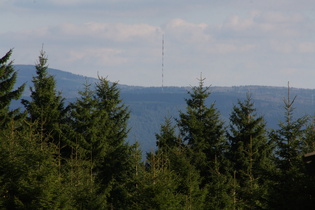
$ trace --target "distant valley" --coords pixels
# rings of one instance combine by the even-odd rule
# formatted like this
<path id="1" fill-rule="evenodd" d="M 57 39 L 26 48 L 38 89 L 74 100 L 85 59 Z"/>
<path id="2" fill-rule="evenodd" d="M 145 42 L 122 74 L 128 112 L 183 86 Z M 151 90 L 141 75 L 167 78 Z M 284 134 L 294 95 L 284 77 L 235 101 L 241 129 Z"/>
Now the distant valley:
<path id="1" fill-rule="evenodd" d="M 131 86 L 120 84 L 121 94 L 124 103 L 128 106 L 131 112 L 131 116 L 129 123 L 131 130 L 129 134 L 128 141 L 132 143 L 138 140 L 143 151 L 149 151 L 155 149 L 155 133 L 159 132 L 160 124 L 163 123 L 165 117 L 178 117 L 179 110 L 185 111 L 185 98 L 190 97 L 186 92 L 192 88 L 188 85 L 198 85 L 197 79 L 195 84 L 188 84 L 187 87 L 149 87 Z M 233 105 L 237 104 L 237 100 L 243 100 L 248 92 L 252 95 L 258 115 L 263 115 L 267 123 L 267 128 L 276 128 L 279 121 L 283 119 L 284 114 L 283 101 L 288 95 L 288 91 L 287 87 L 251 86 L 237 86 L 235 87 L 210 87 L 211 94 L 207 102 L 210 104 L 215 103 L 215 107 L 219 110 L 227 127 L 229 122 L 229 116 L 232 110 Z M 78 91 L 81 90 L 86 82 L 93 84 L 99 80 L 95 78 L 86 77 L 55 69 L 49 68 L 49 73 L 55 77 L 57 88 L 68 102 L 74 101 L 78 96 Z M 306 89 L 290 88 L 290 93 L 291 97 L 297 96 L 296 100 L 294 104 L 296 117 L 306 114 L 313 116 L 315 112 L 315 89 Z M 16 86 L 27 83 L 23 98 L 28 98 L 30 94 L 29 87 L 32 86 L 32 78 L 35 74 L 35 67 L 31 65 L 15 65 L 15 69 L 19 72 Z M 15 101 L 12 107 L 21 107 L 20 101 Z"/>

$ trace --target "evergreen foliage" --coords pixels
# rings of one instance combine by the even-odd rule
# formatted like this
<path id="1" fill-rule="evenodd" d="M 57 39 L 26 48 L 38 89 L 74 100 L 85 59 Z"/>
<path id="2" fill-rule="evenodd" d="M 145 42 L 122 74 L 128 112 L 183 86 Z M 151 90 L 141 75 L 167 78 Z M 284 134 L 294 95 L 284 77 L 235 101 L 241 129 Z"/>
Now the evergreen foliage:
<path id="1" fill-rule="evenodd" d="M 11 129 L 6 130 L 3 136 L 0 140 L 0 154 L 1 158 L 0 169 L 0 182 L 1 190 L 0 194 L 2 200 L 1 207 L 7 209 L 55 209 L 65 207 L 68 205 L 67 198 L 64 193 L 64 189 L 58 171 L 58 164 L 55 156 L 57 152 L 56 148 L 48 142 L 43 142 L 33 129 L 35 126 L 31 124 L 24 126 L 23 131 L 16 131 L 13 129 L 15 126 L 15 122 L 11 121 Z"/>
<path id="2" fill-rule="evenodd" d="M 99 162 L 98 171 L 98 180 L 105 186 L 113 183 L 110 193 L 109 202 L 117 207 L 124 208 L 126 197 L 128 193 L 124 187 L 124 183 L 128 177 L 129 172 L 132 168 L 132 165 L 129 160 L 130 155 L 129 150 L 129 146 L 125 141 L 126 138 L 129 131 L 127 128 L 127 122 L 129 118 L 129 112 L 127 107 L 122 102 L 120 98 L 120 92 L 117 86 L 117 83 L 111 83 L 105 78 L 99 77 L 99 81 L 96 85 L 96 91 L 97 109 L 99 113 L 99 117 L 103 119 L 99 124 L 101 130 L 106 131 L 101 137 L 101 142 L 99 145 L 106 144 L 106 152 Z M 107 114 L 103 116 L 101 113 Z"/>
<path id="3" fill-rule="evenodd" d="M 22 99 L 22 103 L 25 107 L 28 113 L 30 122 L 36 122 L 35 125 L 37 125 L 36 131 L 43 137 L 49 137 L 56 145 L 60 144 L 61 138 L 61 125 L 64 121 L 66 110 L 64 107 L 64 100 L 61 95 L 61 93 L 58 93 L 56 89 L 56 83 L 53 76 L 49 75 L 47 71 L 47 58 L 45 52 L 41 49 L 38 61 L 36 65 L 36 76 L 33 77 L 33 83 L 34 87 L 30 87 L 31 95 L 31 101 L 23 100 Z"/>
<path id="4" fill-rule="evenodd" d="M 93 148 L 96 148 L 98 134 L 103 130 L 98 127 L 99 117 L 95 112 L 96 102 L 93 96 L 93 92 L 90 88 L 90 85 L 86 83 L 84 86 L 84 90 L 79 92 L 80 96 L 74 103 L 69 105 L 69 111 L 67 123 L 65 127 L 69 147 L 71 148 L 70 157 L 67 161 L 68 166 L 67 170 L 70 175 L 68 182 L 70 185 L 70 194 L 72 195 L 75 205 L 82 209 L 99 209 L 102 207 L 107 207 L 106 197 L 108 194 L 108 188 L 102 189 L 103 193 L 101 194 L 98 192 L 101 188 L 95 180 L 95 167 L 97 163 L 97 157 L 99 156 Z M 99 151 L 103 149 L 103 148 L 98 150 Z"/>
<path id="5" fill-rule="evenodd" d="M 116 83 L 110 84 L 106 78 L 100 78 L 95 90 L 91 90 L 90 85 L 86 83 L 84 91 L 80 92 L 81 98 L 78 98 L 77 101 L 70 105 L 71 109 L 70 116 L 72 117 L 70 122 L 72 130 L 70 135 L 73 140 L 72 145 L 78 144 L 85 160 L 90 162 L 90 177 L 102 186 L 99 193 L 105 195 L 105 193 L 108 205 L 118 206 L 122 208 L 126 202 L 122 199 L 128 199 L 128 193 L 124 186 L 125 182 L 128 178 L 129 173 L 132 168 L 132 164 L 129 159 L 131 154 L 129 148 L 130 146 L 124 142 L 128 132 L 127 125 L 127 121 L 129 117 L 128 109 L 121 102 L 119 90 Z"/>
<path id="6" fill-rule="evenodd" d="M 179 118 L 173 121 L 171 117 L 167 118 L 156 135 L 156 150 L 149 153 L 144 161 L 138 143 L 130 145 L 126 142 L 128 131 L 129 109 L 120 98 L 120 91 L 117 83 L 112 83 L 101 76 L 95 86 L 86 83 L 76 100 L 65 107 L 61 93 L 57 93 L 54 78 L 47 73 L 47 58 L 43 49 L 40 53 L 36 74 L 33 78 L 34 85 L 31 89 L 31 101 L 21 100 L 28 115 L 27 119 L 17 110 L 10 110 L 10 102 L 19 98 L 25 86 L 13 90 L 17 75 L 9 61 L 12 51 L 10 50 L 0 61 L 0 202 L 0 209 L 228 209 L 311 209 L 315 202 L 315 175 L 309 171 L 314 171 L 312 163 L 305 166 L 306 152 L 310 156 L 314 155 L 315 143 L 314 121 L 308 124 L 308 117 L 294 118 L 293 101 L 288 90 L 288 99 L 284 101 L 285 115 L 277 130 L 273 130 L 267 135 L 266 124 L 262 116 L 257 115 L 253 100 L 249 94 L 244 101 L 239 101 L 233 107 L 229 121 L 229 130 L 225 126 L 214 104 L 208 105 L 209 87 L 204 87 L 204 78 L 200 78 L 198 86 L 192 88 L 188 93 L 187 106 L 185 111 L 179 111 Z"/>
<path id="7" fill-rule="evenodd" d="M 302 149 L 302 153 L 304 154 L 311 153 L 315 151 L 315 116 L 313 116 L 309 125 L 308 124 L 305 130 L 305 133 L 303 141 L 303 145 L 304 145 Z"/>
<path id="8" fill-rule="evenodd" d="M 264 119 L 256 115 L 256 110 L 252 101 L 250 94 L 247 94 L 247 98 L 244 102 L 238 101 L 238 105 L 233 107 L 233 110 L 230 117 L 230 131 L 228 134 L 230 145 L 229 157 L 232 164 L 232 170 L 237 183 L 237 188 L 235 189 L 237 205 L 235 206 L 242 206 L 242 208 L 253 208 L 255 207 L 266 208 L 267 204 L 265 199 L 268 195 L 268 184 L 267 179 L 271 174 L 274 168 L 272 154 L 273 149 L 272 145 L 268 142 Z"/>
<path id="9" fill-rule="evenodd" d="M 199 170 L 204 183 L 210 182 L 209 175 L 209 170 L 214 166 L 216 161 L 223 163 L 224 161 L 224 152 L 226 151 L 227 143 L 224 135 L 223 122 L 222 122 L 218 111 L 213 104 L 207 107 L 206 100 L 210 96 L 209 87 L 204 87 L 204 78 L 199 78 L 199 86 L 193 87 L 191 92 L 189 94 L 190 98 L 186 99 L 187 107 L 186 113 L 180 111 L 180 116 L 178 120 L 178 126 L 185 141 L 191 150 L 191 159 L 197 170 Z"/>
<path id="10" fill-rule="evenodd" d="M 160 133 L 156 135 L 157 144 L 158 148 L 155 155 L 151 154 L 149 156 L 149 163 L 153 162 L 152 161 L 152 157 L 158 157 L 159 161 L 163 160 L 165 162 L 164 165 L 170 172 L 174 174 L 175 179 L 173 193 L 178 197 L 176 201 L 180 201 L 178 208 L 185 209 L 202 209 L 204 205 L 204 202 L 206 194 L 206 190 L 200 188 L 201 181 L 200 176 L 194 165 L 191 164 L 189 148 L 184 143 L 180 137 L 176 135 L 176 126 L 172 126 L 171 118 L 166 118 L 165 123 L 161 125 Z"/>
<path id="11" fill-rule="evenodd" d="M 229 182 L 230 178 L 227 176 L 228 172 L 227 168 L 228 162 L 225 153 L 226 153 L 228 144 L 224 134 L 224 126 L 218 111 L 214 106 L 214 104 L 207 106 L 206 99 L 210 96 L 209 87 L 204 87 L 204 78 L 199 78 L 199 86 L 193 87 L 189 94 L 190 98 L 186 99 L 187 107 L 186 113 L 180 111 L 179 118 L 177 121 L 180 132 L 188 148 L 189 156 L 191 164 L 196 168 L 200 175 L 201 182 L 200 185 L 201 189 L 207 190 L 207 196 L 206 198 L 208 206 L 204 207 L 212 208 L 228 208 L 229 202 L 232 199 L 229 190 L 224 192 L 217 189 L 228 189 Z M 218 183 L 212 184 L 215 179 Z M 222 195 L 217 193 L 222 192 Z"/>
<path id="12" fill-rule="evenodd" d="M 22 93 L 24 90 L 25 84 L 19 87 L 15 90 L 13 90 L 16 82 L 17 76 L 17 72 L 14 70 L 12 61 L 10 61 L 10 58 L 12 54 L 12 50 L 10 50 L 1 58 L 0 59 L 0 131 L 5 127 L 7 126 L 9 122 L 13 119 L 16 120 L 22 117 L 18 109 L 14 110 L 10 110 L 10 105 L 12 101 L 13 100 L 17 100 L 21 97 Z"/>
<path id="13" fill-rule="evenodd" d="M 279 209 L 304 209 L 311 208 L 315 202 L 314 198 L 315 192 L 314 178 L 307 173 L 303 162 L 302 157 L 308 149 L 309 144 L 305 144 L 305 138 L 306 132 L 305 128 L 308 120 L 307 116 L 296 119 L 294 119 L 294 109 L 293 105 L 296 98 L 295 96 L 293 100 L 290 100 L 290 87 L 288 87 L 288 98 L 284 100 L 285 118 L 284 122 L 279 122 L 279 129 L 273 130 L 270 134 L 270 138 L 274 141 L 277 146 L 276 153 L 276 161 L 277 169 L 273 187 L 273 193 L 271 196 L 270 203 L 271 207 Z"/>

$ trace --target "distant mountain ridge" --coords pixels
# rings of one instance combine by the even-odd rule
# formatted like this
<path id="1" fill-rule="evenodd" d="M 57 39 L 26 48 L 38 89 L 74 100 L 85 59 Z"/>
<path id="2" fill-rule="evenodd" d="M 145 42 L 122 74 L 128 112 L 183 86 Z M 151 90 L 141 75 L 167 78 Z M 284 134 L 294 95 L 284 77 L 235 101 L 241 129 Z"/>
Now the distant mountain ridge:
<path id="1" fill-rule="evenodd" d="M 129 142 L 139 141 L 144 151 L 149 151 L 155 147 L 155 133 L 159 132 L 160 124 L 163 123 L 165 117 L 178 117 L 178 111 L 186 108 L 185 99 L 189 97 L 187 93 L 190 87 L 158 87 L 151 87 L 131 86 L 120 84 L 121 94 L 123 101 L 129 108 L 131 112 L 131 117 L 129 123 L 131 130 L 128 139 Z M 283 108 L 283 99 L 288 96 L 288 87 L 254 86 L 234 86 L 232 87 L 210 87 L 211 94 L 208 100 L 208 104 L 215 103 L 215 107 L 220 111 L 223 120 L 228 124 L 229 114 L 231 113 L 233 105 L 239 100 L 243 100 L 249 92 L 252 95 L 258 115 L 263 115 L 269 128 L 275 128 L 280 120 L 283 120 L 284 109 Z M 48 71 L 55 78 L 58 91 L 61 91 L 62 95 L 68 101 L 74 101 L 78 95 L 78 91 L 83 89 L 83 85 L 87 82 L 93 84 L 99 80 L 97 78 L 87 77 L 55 69 L 49 68 Z M 297 117 L 305 114 L 312 115 L 315 113 L 315 97 L 315 89 L 308 89 L 290 88 L 290 93 L 291 97 L 297 96 L 294 106 L 296 107 L 295 113 Z M 27 84 L 23 97 L 28 98 L 30 94 L 29 87 L 32 86 L 32 77 L 36 75 L 35 67 L 32 65 L 15 65 L 14 67 L 18 72 L 18 77 L 16 87 L 26 82 Z M 18 101 L 14 106 L 21 106 Z M 197 79 L 194 85 L 198 85 Z"/>
<path id="2" fill-rule="evenodd" d="M 61 91 L 63 96 L 66 98 L 70 98 L 75 97 L 78 95 L 78 90 L 82 88 L 86 81 L 93 83 L 97 81 L 97 79 L 96 78 L 81 76 L 83 75 L 78 75 L 68 72 L 60 70 L 49 68 L 48 67 L 48 71 L 50 75 L 54 76 L 56 81 L 56 85 L 59 91 Z M 37 75 L 36 74 L 36 70 L 34 65 L 14 65 L 15 70 L 18 72 L 18 76 L 16 85 L 18 86 L 26 82 L 27 83 L 27 87 L 23 95 L 24 96 L 29 96 L 30 92 L 28 87 L 33 85 L 32 82 L 33 76 Z"/>

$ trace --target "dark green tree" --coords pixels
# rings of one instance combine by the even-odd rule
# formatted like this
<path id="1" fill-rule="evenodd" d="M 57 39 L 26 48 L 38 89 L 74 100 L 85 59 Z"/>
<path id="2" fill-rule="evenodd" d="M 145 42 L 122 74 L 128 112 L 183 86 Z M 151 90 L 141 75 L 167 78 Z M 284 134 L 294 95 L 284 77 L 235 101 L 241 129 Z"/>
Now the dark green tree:
<path id="1" fill-rule="evenodd" d="M 111 186 L 105 186 L 103 185 L 97 188 L 100 183 L 95 180 L 98 174 L 98 170 L 106 155 L 108 145 L 106 141 L 107 130 L 104 126 L 104 124 L 108 119 L 107 113 L 103 110 L 98 108 L 97 101 L 95 95 L 95 91 L 91 89 L 91 85 L 86 82 L 83 91 L 79 91 L 80 96 L 75 102 L 70 104 L 70 112 L 67 133 L 67 138 L 71 140 L 69 144 L 71 148 L 71 164 L 75 166 L 71 167 L 74 181 L 72 185 L 77 186 L 77 181 L 80 185 L 79 193 L 74 189 L 73 193 L 72 193 L 77 206 L 83 206 L 84 208 L 91 207 L 91 205 L 94 201 L 94 195 L 99 196 L 97 208 L 108 208 L 107 202 L 108 190 Z M 82 176 L 78 178 L 79 172 L 83 172 Z"/>
<path id="2" fill-rule="evenodd" d="M 148 153 L 146 163 L 146 170 L 142 181 L 139 186 L 141 190 L 141 196 L 142 200 L 141 205 L 141 209 L 183 209 L 182 205 L 184 200 L 183 194 L 177 193 L 177 174 L 170 169 L 170 164 L 169 160 L 165 155 L 161 154 Z"/>
<path id="3" fill-rule="evenodd" d="M 279 128 L 277 130 L 273 130 L 270 134 L 270 139 L 276 143 L 276 161 L 277 171 L 272 189 L 273 193 L 270 200 L 271 207 L 277 209 L 304 209 L 311 208 L 314 204 L 314 191 L 313 184 L 309 183 L 308 176 L 302 158 L 305 145 L 305 127 L 308 120 L 307 115 L 296 119 L 294 117 L 294 109 L 293 104 L 296 98 L 295 96 L 293 100 L 290 99 L 290 87 L 288 87 L 288 98 L 284 100 L 285 116 L 285 120 L 279 124 Z"/>
<path id="4" fill-rule="evenodd" d="M 228 132 L 228 136 L 230 143 L 229 159 L 232 164 L 232 171 L 233 175 L 239 187 L 235 191 L 236 200 L 235 207 L 250 208 L 248 209 L 257 208 L 267 208 L 266 198 L 268 197 L 268 181 L 274 168 L 273 165 L 273 148 L 271 144 L 268 140 L 264 120 L 262 116 L 257 116 L 251 96 L 247 93 L 247 97 L 244 102 L 238 101 L 238 105 L 234 105 L 233 110 L 230 116 L 230 132 Z"/>
<path id="5" fill-rule="evenodd" d="M 310 123 L 307 126 L 305 132 L 306 130 L 305 137 L 303 142 L 303 146 L 302 150 L 303 154 L 305 154 L 310 153 L 315 151 L 315 116 L 313 116 Z"/>
<path id="6" fill-rule="evenodd" d="M 315 149 L 315 117 L 313 116 L 312 120 L 308 125 L 305 130 L 305 132 L 302 151 L 303 157 L 302 159 L 304 163 L 305 169 L 306 171 L 304 172 L 305 174 L 304 179 L 303 181 L 305 186 L 308 186 L 303 190 L 308 191 L 304 193 L 311 196 L 309 197 L 312 198 L 315 196 L 315 171 L 314 162 L 309 163 L 307 159 L 310 155 L 314 155 Z M 307 202 L 312 204 L 312 206 L 315 202 L 314 198 Z M 304 171 L 304 167 L 303 170 Z"/>
<path id="7" fill-rule="evenodd" d="M 12 54 L 12 50 L 10 50 L 1 58 L 0 59 L 0 130 L 4 129 L 12 119 L 16 121 L 17 120 L 22 117 L 18 109 L 12 110 L 10 110 L 10 105 L 13 99 L 14 100 L 18 100 L 21 96 L 24 90 L 25 84 L 19 87 L 15 90 L 13 90 L 16 82 L 17 76 L 17 72 L 14 70 L 12 61 L 10 61 L 10 58 Z"/>
<path id="8" fill-rule="evenodd" d="M 227 142 L 224 135 L 224 131 L 223 122 L 220 118 L 220 114 L 213 104 L 208 107 L 205 100 L 210 96 L 209 87 L 204 87 L 204 78 L 200 78 L 198 87 L 193 87 L 191 92 L 188 91 L 190 98 L 186 100 L 187 105 L 186 112 L 180 112 L 179 120 L 177 120 L 180 131 L 185 141 L 192 151 L 192 162 L 200 172 L 204 185 L 209 182 L 209 170 L 214 167 L 216 161 L 219 162 L 224 163 L 224 153 L 227 148 Z"/>
<path id="9" fill-rule="evenodd" d="M 170 118 L 165 118 L 165 120 L 164 124 L 161 125 L 160 129 L 160 133 L 158 133 L 154 136 L 156 136 L 156 143 L 159 152 L 168 153 L 169 153 L 173 150 L 182 146 L 183 146 L 183 143 L 178 136 L 177 137 L 175 133 L 176 127 L 174 126 L 172 126 L 172 119 Z"/>
<path id="10" fill-rule="evenodd" d="M 105 78 L 100 77 L 98 83 L 96 83 L 95 90 L 91 90 L 90 86 L 86 85 L 85 90 L 80 92 L 81 96 L 76 102 L 71 105 L 71 126 L 73 131 L 71 135 L 72 145 L 77 141 L 80 146 L 83 150 L 85 154 L 85 159 L 90 161 L 91 173 L 91 178 L 101 186 L 99 194 L 106 195 L 106 201 L 103 201 L 108 205 L 117 208 L 123 208 L 128 202 L 128 190 L 124 185 L 133 169 L 133 164 L 130 160 L 130 146 L 124 141 L 128 133 L 127 122 L 129 118 L 129 113 L 128 109 L 122 102 L 120 98 L 120 91 L 117 86 L 117 83 L 111 83 Z"/>
<path id="11" fill-rule="evenodd" d="M 70 104 L 70 128 L 68 129 L 72 143 L 71 142 L 72 147 L 77 147 L 78 144 L 82 151 L 82 155 L 84 159 L 89 159 L 91 162 L 91 166 L 95 167 L 95 161 L 101 160 L 106 154 L 106 149 L 107 145 L 105 141 L 100 144 L 99 139 L 103 134 L 104 130 L 100 124 L 101 120 L 107 121 L 107 115 L 105 111 L 97 109 L 97 101 L 95 97 L 95 91 L 91 89 L 91 84 L 86 83 L 83 91 L 79 91 L 80 96 L 74 103 Z M 102 112 L 102 114 L 99 113 Z"/>
<path id="12" fill-rule="evenodd" d="M 36 76 L 34 76 L 32 81 L 34 86 L 30 88 L 31 92 L 31 101 L 26 100 L 22 100 L 22 103 L 25 107 L 28 113 L 30 122 L 37 122 L 34 124 L 38 125 L 37 131 L 41 136 L 46 138 L 49 141 L 53 142 L 57 145 L 61 146 L 60 143 L 62 143 L 61 126 L 64 122 L 64 119 L 66 110 L 64 107 L 64 98 L 62 98 L 61 93 L 56 91 L 56 83 L 53 76 L 49 75 L 47 71 L 47 58 L 44 51 L 41 49 L 38 62 L 36 65 Z"/>
<path id="13" fill-rule="evenodd" d="M 103 160 L 100 161 L 99 170 L 99 179 L 102 184 L 106 186 L 111 183 L 115 183 L 112 187 L 109 199 L 109 203 L 117 208 L 124 208 L 126 201 L 128 190 L 124 187 L 124 183 L 128 178 L 130 170 L 132 170 L 132 164 L 129 160 L 130 154 L 129 150 L 130 146 L 125 142 L 129 131 L 128 126 L 128 122 L 130 115 L 128 109 L 120 97 L 120 92 L 117 82 L 111 83 L 105 78 L 99 77 L 99 81 L 96 85 L 96 89 L 97 109 L 105 113 L 106 115 L 103 120 L 104 124 L 100 123 L 102 129 L 107 132 L 101 137 L 107 146 L 107 150 Z"/>
<path id="14" fill-rule="evenodd" d="M 164 124 L 162 124 L 160 129 L 160 133 L 156 134 L 157 146 L 157 150 L 153 160 L 157 159 L 161 162 L 163 160 L 169 172 L 173 174 L 173 178 L 177 181 L 173 181 L 173 193 L 176 197 L 177 201 L 180 201 L 177 207 L 183 209 L 201 209 L 204 207 L 206 192 L 206 190 L 200 188 L 201 181 L 200 176 L 194 165 L 191 164 L 189 148 L 185 145 L 180 136 L 176 134 L 177 130 L 177 127 L 172 125 L 171 118 L 166 118 Z"/>
<path id="15" fill-rule="evenodd" d="M 128 193 L 126 194 L 125 205 L 127 209 L 143 209 L 144 201 L 143 189 L 142 185 L 144 180 L 145 174 L 145 168 L 144 164 L 142 160 L 142 153 L 140 149 L 140 144 L 137 142 L 129 147 L 129 159 L 131 167 L 128 173 L 128 176 L 124 183 L 123 187 L 128 190 Z"/>
<path id="16" fill-rule="evenodd" d="M 15 125 L 14 121 L 10 121 L 11 129 L 6 129 L 0 139 L 0 156 L 1 160 L 0 167 L 0 209 L 52 209 L 69 208 L 71 203 L 67 195 L 66 197 L 64 186 L 62 183 L 62 177 L 59 172 L 58 161 L 55 157 L 58 152 L 57 148 L 49 143 L 45 142 L 41 143 L 42 141 L 34 129 L 36 126 L 31 123 L 18 130 L 14 130 Z"/>
<path id="17" fill-rule="evenodd" d="M 218 110 L 214 107 L 214 103 L 208 106 L 206 101 L 210 95 L 209 87 L 204 87 L 204 78 L 201 77 L 199 81 L 199 86 L 193 87 L 189 94 L 190 98 L 186 100 L 187 107 L 185 112 L 180 112 L 179 117 L 177 121 L 179 129 L 184 141 L 187 145 L 189 154 L 189 158 L 192 164 L 200 174 L 201 181 L 200 185 L 201 189 L 207 189 L 208 194 L 206 198 L 207 203 L 204 208 L 228 208 L 230 197 L 228 187 L 230 178 L 228 178 L 228 162 L 225 154 L 227 150 L 227 139 L 226 141 L 223 122 L 220 118 Z M 217 183 L 213 183 L 215 179 Z"/>

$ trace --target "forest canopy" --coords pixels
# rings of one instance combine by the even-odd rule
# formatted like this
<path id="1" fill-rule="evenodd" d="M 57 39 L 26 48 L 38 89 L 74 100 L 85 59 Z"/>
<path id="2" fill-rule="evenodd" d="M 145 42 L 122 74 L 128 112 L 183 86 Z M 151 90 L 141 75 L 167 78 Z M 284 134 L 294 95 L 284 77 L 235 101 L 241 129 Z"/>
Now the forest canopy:
<path id="1" fill-rule="evenodd" d="M 315 179 L 312 173 L 313 165 L 307 165 L 302 157 L 315 151 L 315 128 L 314 121 L 310 116 L 294 117 L 294 107 L 295 97 L 290 96 L 290 86 L 283 104 L 283 119 L 276 129 L 268 130 L 264 117 L 257 114 L 254 102 L 249 92 L 244 100 L 238 100 L 231 110 L 228 126 L 225 125 L 215 103 L 208 104 L 207 100 L 211 95 L 210 87 L 203 86 L 205 78 L 201 76 L 197 85 L 187 92 L 185 109 L 180 110 L 177 117 L 168 116 L 160 126 L 160 130 L 156 135 L 156 150 L 147 153 L 143 160 L 139 143 L 130 144 L 126 140 L 130 129 L 128 125 L 130 111 L 120 96 L 120 90 L 117 82 L 110 82 L 107 78 L 99 77 L 96 84 L 85 83 L 76 100 L 66 105 L 62 92 L 57 91 L 55 78 L 47 72 L 48 60 L 45 50 L 41 50 L 36 65 L 36 73 L 33 77 L 30 98 L 21 100 L 22 109 L 10 109 L 11 101 L 20 99 L 26 84 L 14 88 L 18 75 L 11 60 L 12 50 L 9 50 L 0 60 L 0 208 L 7 209 L 303 209 L 312 208 L 315 202 Z"/>

